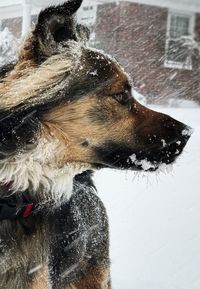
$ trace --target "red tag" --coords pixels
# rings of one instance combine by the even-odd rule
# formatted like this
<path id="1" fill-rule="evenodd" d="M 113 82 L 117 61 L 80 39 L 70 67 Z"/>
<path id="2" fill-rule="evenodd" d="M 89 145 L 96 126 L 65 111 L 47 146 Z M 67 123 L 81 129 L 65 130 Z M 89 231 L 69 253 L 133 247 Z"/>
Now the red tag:
<path id="1" fill-rule="evenodd" d="M 34 205 L 32 204 L 28 204 L 26 207 L 24 213 L 23 211 L 23 216 L 24 218 L 28 217 L 28 216 L 31 212 L 33 208 Z"/>

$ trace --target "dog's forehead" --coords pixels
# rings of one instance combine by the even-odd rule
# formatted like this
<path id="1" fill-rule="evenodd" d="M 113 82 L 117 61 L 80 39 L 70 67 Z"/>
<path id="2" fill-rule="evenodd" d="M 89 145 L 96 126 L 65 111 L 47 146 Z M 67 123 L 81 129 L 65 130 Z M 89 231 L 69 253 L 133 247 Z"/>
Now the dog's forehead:
<path id="1" fill-rule="evenodd" d="M 100 50 L 93 49 L 89 48 L 85 48 L 87 49 L 83 50 L 83 60 L 84 62 L 84 57 L 88 63 L 92 68 L 93 70 L 95 69 L 98 71 L 95 71 L 106 75 L 107 72 L 107 74 L 112 76 L 117 74 L 118 76 L 123 78 L 127 78 L 120 66 L 114 58 Z"/>
<path id="2" fill-rule="evenodd" d="M 127 76 L 115 59 L 101 51 L 96 49 L 84 48 L 82 51 L 82 53 L 78 67 L 77 75 L 80 75 L 79 79 L 80 83 L 84 83 L 87 78 L 87 85 L 90 85 L 96 89 L 100 88 L 103 84 L 104 90 L 108 87 L 118 91 L 125 83 L 129 82 Z"/>
<path id="3" fill-rule="evenodd" d="M 20 110 L 26 107 L 52 107 L 58 104 L 58 103 L 76 99 L 83 96 L 99 94 L 108 95 L 111 93 L 120 92 L 128 81 L 127 76 L 119 65 L 116 60 L 99 50 L 89 48 L 74 41 L 70 41 L 66 47 L 62 47 L 58 54 L 49 57 L 43 62 L 27 69 L 24 73 L 15 79 L 15 81 L 12 80 L 6 91 L 2 90 L 2 99 L 1 108 L 11 109 L 13 107 L 18 107 Z M 12 98 L 14 94 L 16 98 Z"/>

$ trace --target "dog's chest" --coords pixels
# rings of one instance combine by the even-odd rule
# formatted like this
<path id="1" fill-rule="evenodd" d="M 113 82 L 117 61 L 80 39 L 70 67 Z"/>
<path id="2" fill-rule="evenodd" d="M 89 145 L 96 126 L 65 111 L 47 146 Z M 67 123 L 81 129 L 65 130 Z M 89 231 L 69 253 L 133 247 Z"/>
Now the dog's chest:
<path id="1" fill-rule="evenodd" d="M 1 221 L 0 226 L 0 288 L 4 288 L 15 289 L 16 284 L 20 283 L 21 287 L 18 288 L 24 288 L 24 284 L 32 279 L 37 270 L 38 270 L 45 264 L 47 256 L 48 246 L 48 228 L 44 222 L 38 223 L 36 227 L 33 223 L 33 228 L 27 227 L 26 228 L 27 224 L 23 223 L 21 225 L 19 221 Z"/>

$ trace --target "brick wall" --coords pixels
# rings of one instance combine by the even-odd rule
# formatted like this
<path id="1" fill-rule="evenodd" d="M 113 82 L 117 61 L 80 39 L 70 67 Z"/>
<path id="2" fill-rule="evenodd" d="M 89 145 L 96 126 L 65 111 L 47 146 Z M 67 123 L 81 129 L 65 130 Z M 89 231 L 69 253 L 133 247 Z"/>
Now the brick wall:
<path id="1" fill-rule="evenodd" d="M 163 103 L 170 98 L 175 97 L 193 99 L 200 101 L 200 58 L 197 52 L 193 59 L 193 71 L 187 70 L 164 68 L 165 53 L 166 29 L 167 23 L 168 9 L 126 2 L 119 2 L 119 4 L 113 3 L 100 5 L 97 12 L 96 39 L 98 47 L 102 48 L 107 52 L 113 55 L 131 76 L 134 82 L 136 89 L 141 93 L 148 96 L 149 101 L 156 97 L 160 99 Z M 196 25 L 195 29 L 197 36 L 197 40 L 200 41 L 200 15 L 196 15 Z"/>

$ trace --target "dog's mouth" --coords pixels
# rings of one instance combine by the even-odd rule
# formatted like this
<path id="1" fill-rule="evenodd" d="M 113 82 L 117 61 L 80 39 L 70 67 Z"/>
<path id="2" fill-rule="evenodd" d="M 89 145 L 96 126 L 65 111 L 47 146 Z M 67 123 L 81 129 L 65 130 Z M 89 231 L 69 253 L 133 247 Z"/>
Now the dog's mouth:
<path id="1" fill-rule="evenodd" d="M 118 169 L 123 169 L 138 171 L 154 171 L 158 170 L 161 166 L 166 165 L 172 164 L 176 159 L 182 152 L 184 148 L 192 133 L 192 129 L 187 127 L 187 130 L 185 129 L 180 137 L 172 141 L 167 143 L 163 139 L 162 146 L 155 145 L 154 147 L 144 149 L 140 150 L 134 150 L 129 148 L 122 145 L 114 148 L 114 143 L 110 148 L 110 152 L 101 151 L 101 162 L 95 164 L 96 168 L 100 168 L 104 167 Z"/>
<path id="2" fill-rule="evenodd" d="M 182 152 L 185 146 L 191 135 L 192 131 L 193 130 L 189 129 L 184 131 L 182 137 L 168 144 L 163 141 L 163 145 L 161 148 L 154 150 L 156 149 L 151 149 L 145 152 L 144 151 L 140 151 L 132 154 L 127 160 L 129 164 L 130 168 L 134 165 L 137 170 L 151 171 L 155 171 L 160 168 L 160 166 L 164 164 L 168 165 L 173 163 L 176 159 Z"/>

